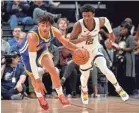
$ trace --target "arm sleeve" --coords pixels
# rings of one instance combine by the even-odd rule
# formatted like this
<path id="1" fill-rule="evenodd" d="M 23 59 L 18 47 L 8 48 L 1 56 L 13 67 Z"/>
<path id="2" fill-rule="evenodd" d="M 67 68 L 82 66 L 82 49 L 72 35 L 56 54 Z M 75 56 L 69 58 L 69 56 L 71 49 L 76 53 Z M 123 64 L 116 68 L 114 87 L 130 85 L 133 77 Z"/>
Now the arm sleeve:
<path id="1" fill-rule="evenodd" d="M 105 21 L 104 25 L 107 29 L 109 33 L 112 33 L 113 32 L 111 26 L 111 25 L 108 19 L 105 17 Z"/>
<path id="2" fill-rule="evenodd" d="M 36 52 L 29 52 L 29 56 L 30 64 L 33 75 L 35 79 L 39 79 L 40 78 L 39 75 L 37 66 L 36 62 L 37 54 Z"/>

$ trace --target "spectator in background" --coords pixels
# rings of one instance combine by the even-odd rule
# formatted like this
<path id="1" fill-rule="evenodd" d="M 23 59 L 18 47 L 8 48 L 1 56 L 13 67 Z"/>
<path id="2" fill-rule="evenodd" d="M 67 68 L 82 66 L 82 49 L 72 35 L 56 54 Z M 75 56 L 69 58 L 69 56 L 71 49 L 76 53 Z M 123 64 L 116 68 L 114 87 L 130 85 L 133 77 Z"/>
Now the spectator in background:
<path id="1" fill-rule="evenodd" d="M 10 48 L 10 44 L 6 41 L 3 39 L 3 32 L 1 28 L 1 53 L 2 57 L 4 54 L 9 53 Z"/>
<path id="2" fill-rule="evenodd" d="M 46 0 L 43 2 L 45 2 L 51 6 L 51 7 L 56 8 L 60 5 L 60 2 L 53 2 L 53 0 Z"/>
<path id="3" fill-rule="evenodd" d="M 1 71 L 1 94 L 4 100 L 5 99 L 9 99 L 7 100 L 16 99 L 23 99 L 24 93 L 26 88 L 24 84 L 24 83 L 26 79 L 26 75 L 25 75 L 23 66 L 19 65 L 20 55 L 15 51 L 14 51 L 10 54 L 11 56 L 10 58 L 6 58 L 6 55 L 2 60 L 3 66 L 2 64 Z"/>
<path id="4" fill-rule="evenodd" d="M 12 50 L 17 51 L 19 52 L 19 46 L 23 40 L 26 34 L 25 32 L 20 32 L 19 37 L 17 41 L 17 43 L 15 43 L 15 44 L 11 46 L 10 51 L 14 51 Z"/>
<path id="5" fill-rule="evenodd" d="M 135 88 L 135 63 L 134 46 L 134 38 L 131 34 L 131 30 L 132 26 L 130 23 L 126 22 L 124 22 L 123 24 L 122 22 L 120 33 L 120 37 L 118 39 L 118 43 L 119 47 L 118 48 L 119 51 L 117 55 L 117 58 L 119 62 L 118 68 L 121 69 L 117 72 L 121 72 L 118 75 L 120 80 L 121 79 L 122 79 L 121 84 L 123 84 L 123 86 L 128 93 L 130 94 L 134 93 L 132 92 Z M 121 67 L 122 65 L 123 69 Z M 129 84 L 130 82 L 130 86 Z M 126 73 L 123 73 L 124 72 Z"/>
<path id="6" fill-rule="evenodd" d="M 63 47 L 59 48 L 60 53 L 59 51 L 60 57 L 60 62 L 59 66 L 60 64 L 59 68 L 61 69 L 60 74 L 60 75 L 62 78 L 64 74 L 65 80 L 66 79 L 68 78 L 69 82 L 68 80 L 68 83 L 64 84 L 66 85 L 66 93 L 68 94 L 72 94 L 73 98 L 76 94 L 76 90 L 77 78 L 77 72 L 76 68 L 73 69 L 68 71 L 69 73 L 68 72 L 69 77 L 66 77 L 65 76 L 64 72 L 65 74 L 66 67 L 67 69 L 68 64 L 73 65 L 75 64 L 71 62 L 73 61 L 69 61 L 71 60 L 71 51 L 70 51 L 64 47 Z"/>
<path id="7" fill-rule="evenodd" d="M 28 3 L 20 0 L 13 0 L 15 1 L 8 2 L 7 7 L 7 14 L 8 12 L 11 16 L 9 20 L 10 26 L 12 30 L 20 23 L 27 25 L 29 24 L 33 24 L 33 19 L 31 17 L 27 16 L 27 12 L 29 11 L 29 7 L 30 7 Z"/>
<path id="8" fill-rule="evenodd" d="M 132 23 L 132 19 L 131 18 L 127 18 L 121 23 L 127 22 L 131 24 L 131 30 L 130 28 L 131 35 L 133 35 L 135 27 Z M 113 31 L 116 37 L 118 37 L 120 33 L 121 26 L 119 24 L 119 26 L 113 29 Z"/>
<path id="9" fill-rule="evenodd" d="M 136 76 L 136 83 L 138 84 L 136 84 L 138 91 L 138 96 L 139 94 L 139 68 L 138 70 L 139 66 L 139 23 L 138 26 L 136 33 L 134 37 L 135 37 L 135 53 L 134 51 L 135 57 L 135 66 L 136 70 L 135 68 Z"/>
<path id="10" fill-rule="evenodd" d="M 70 87 L 67 87 L 72 89 L 71 95 L 72 97 L 76 97 L 76 88 L 78 76 L 78 73 L 77 73 L 79 69 L 79 66 L 76 64 L 71 60 L 67 63 L 67 64 L 62 73 L 61 83 L 62 85 L 63 86 L 67 79 L 69 79 L 68 83 Z"/>
<path id="11" fill-rule="evenodd" d="M 68 22 L 67 18 L 60 18 L 57 22 L 57 28 L 59 29 L 63 36 L 67 38 L 68 36 L 69 38 L 68 30 L 69 20 Z M 58 46 L 62 46 L 62 45 L 55 37 L 54 40 L 52 42 L 55 46 L 60 47 Z"/>
<path id="12" fill-rule="evenodd" d="M 27 35 L 26 34 L 25 32 L 21 32 L 19 38 L 18 43 L 21 44 L 21 42 L 25 39 L 23 38 Z"/>
<path id="13" fill-rule="evenodd" d="M 10 46 L 17 45 L 21 31 L 22 31 L 21 27 L 18 26 L 14 28 L 12 34 L 13 34 L 13 38 L 12 38 L 8 41 L 10 45 Z"/>
<path id="14" fill-rule="evenodd" d="M 57 26 L 58 28 L 61 32 L 64 37 L 68 37 L 69 36 L 68 32 L 68 28 L 69 22 L 67 18 L 60 18 L 57 22 Z"/>
<path id="15" fill-rule="evenodd" d="M 135 37 L 135 48 L 136 52 L 135 50 L 135 55 L 139 55 L 139 24 L 136 32 L 136 33 L 134 37 Z"/>
<path id="16" fill-rule="evenodd" d="M 127 22 L 131 24 L 131 29 L 130 32 L 132 36 L 135 30 L 135 26 L 134 26 L 131 18 L 127 18 L 123 21 L 126 22 Z"/>
<path id="17" fill-rule="evenodd" d="M 51 15 L 54 19 L 57 19 L 61 17 L 61 14 L 55 14 L 51 13 L 48 11 L 50 7 L 49 8 L 49 4 L 48 4 L 42 0 L 35 0 L 34 2 L 30 4 L 30 6 L 28 14 L 29 16 L 33 17 L 34 22 L 37 24 L 38 17 L 45 14 L 45 15 L 49 15 L 47 14 Z"/>

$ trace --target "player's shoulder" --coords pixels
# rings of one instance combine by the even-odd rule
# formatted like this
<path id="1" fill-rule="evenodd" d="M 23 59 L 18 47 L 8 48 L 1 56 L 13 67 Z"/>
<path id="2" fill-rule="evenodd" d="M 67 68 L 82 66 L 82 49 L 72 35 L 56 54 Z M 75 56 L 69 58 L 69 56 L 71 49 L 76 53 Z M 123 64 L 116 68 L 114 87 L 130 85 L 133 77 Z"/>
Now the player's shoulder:
<path id="1" fill-rule="evenodd" d="M 109 18 L 106 17 L 99 17 L 100 22 L 104 22 L 106 18 L 107 19 Z"/>
<path id="2" fill-rule="evenodd" d="M 75 29 L 80 29 L 81 27 L 81 19 L 76 22 L 75 23 L 73 26 Z"/>
<path id="3" fill-rule="evenodd" d="M 100 19 L 105 19 L 107 17 L 96 17 Z"/>
<path id="4" fill-rule="evenodd" d="M 51 28 L 54 33 L 60 33 L 61 34 L 60 30 L 57 28 L 53 26 Z"/>
<path id="5" fill-rule="evenodd" d="M 29 32 L 27 35 L 27 40 L 30 41 L 28 40 L 33 41 L 38 41 L 38 35 L 37 34 L 33 32 Z"/>
<path id="6" fill-rule="evenodd" d="M 56 37 L 60 35 L 62 35 L 62 34 L 59 29 L 53 26 L 51 27 L 54 37 Z"/>
<path id="7" fill-rule="evenodd" d="M 99 17 L 100 27 L 104 25 L 105 21 L 105 18 L 107 17 Z"/>
<path id="8" fill-rule="evenodd" d="M 79 26 L 83 23 L 83 18 L 82 18 L 78 20 L 75 24 Z"/>
<path id="9" fill-rule="evenodd" d="M 56 32 L 60 32 L 59 29 L 53 26 L 51 27 L 52 31 Z"/>

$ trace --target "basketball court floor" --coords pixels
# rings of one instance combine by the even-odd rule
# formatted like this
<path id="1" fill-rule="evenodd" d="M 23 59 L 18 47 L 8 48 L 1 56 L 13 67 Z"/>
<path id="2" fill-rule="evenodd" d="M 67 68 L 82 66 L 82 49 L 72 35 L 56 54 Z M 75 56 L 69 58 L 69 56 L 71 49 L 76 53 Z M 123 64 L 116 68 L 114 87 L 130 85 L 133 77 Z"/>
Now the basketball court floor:
<path id="1" fill-rule="evenodd" d="M 42 110 L 37 101 L 37 99 L 33 99 L 19 100 L 10 100 L 12 101 L 6 100 L 2 100 L 1 103 L 1 109 L 2 109 L 1 113 L 139 113 L 139 99 L 130 98 L 129 101 L 125 102 L 124 102 L 118 97 L 109 97 L 105 98 L 103 97 L 95 99 L 91 98 L 88 105 L 83 105 L 81 102 L 80 98 L 70 99 L 69 100 L 71 101 L 72 105 L 65 108 L 62 108 L 61 104 L 60 104 L 58 99 L 47 99 L 48 102 L 50 107 L 49 111 L 46 111 Z"/>

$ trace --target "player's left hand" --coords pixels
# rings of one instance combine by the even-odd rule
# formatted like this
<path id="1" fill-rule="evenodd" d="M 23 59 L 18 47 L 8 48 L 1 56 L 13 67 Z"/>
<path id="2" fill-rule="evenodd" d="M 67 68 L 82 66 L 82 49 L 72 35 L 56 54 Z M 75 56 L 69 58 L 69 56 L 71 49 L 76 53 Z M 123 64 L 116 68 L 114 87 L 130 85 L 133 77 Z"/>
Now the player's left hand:
<path id="1" fill-rule="evenodd" d="M 82 35 L 82 37 L 84 41 L 88 41 L 92 39 L 92 35 L 88 34 L 86 35 Z"/>
<path id="2" fill-rule="evenodd" d="M 41 80 L 40 79 L 36 79 L 36 89 L 37 91 L 43 93 L 41 94 L 45 95 L 46 91 L 45 87 Z"/>
<path id="3" fill-rule="evenodd" d="M 112 46 L 113 47 L 117 50 L 120 50 L 121 49 L 118 44 L 117 44 L 113 42 L 111 42 Z"/>

